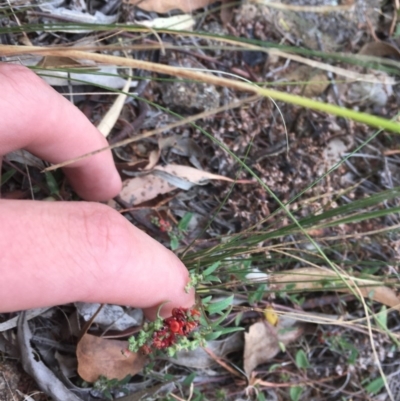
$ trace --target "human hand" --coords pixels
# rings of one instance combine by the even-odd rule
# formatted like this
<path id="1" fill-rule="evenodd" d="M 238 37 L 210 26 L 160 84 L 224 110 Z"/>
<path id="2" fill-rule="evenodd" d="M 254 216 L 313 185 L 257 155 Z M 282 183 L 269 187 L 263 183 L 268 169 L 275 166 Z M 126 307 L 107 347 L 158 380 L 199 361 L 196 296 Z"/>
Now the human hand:
<path id="1" fill-rule="evenodd" d="M 158 306 L 165 301 L 170 301 L 162 307 L 162 315 L 167 316 L 174 307 L 191 307 L 194 302 L 194 292 L 185 293 L 184 288 L 188 280 L 188 273 L 185 267 L 173 253 L 132 225 L 116 211 L 102 204 L 85 202 L 45 202 L 0 200 L 1 221 L 0 230 L 0 313 L 80 301 L 107 303 L 140 307 L 144 309 L 149 318 L 155 317 Z M 0 64 L 0 157 L 12 151 L 23 148 L 52 163 L 58 163 L 107 146 L 107 141 L 81 112 L 27 68 L 13 65 Z M 64 169 L 67 178 L 78 194 L 86 200 L 95 201 L 107 200 L 118 194 L 122 184 L 113 162 L 111 152 L 107 151 L 75 163 Z"/>

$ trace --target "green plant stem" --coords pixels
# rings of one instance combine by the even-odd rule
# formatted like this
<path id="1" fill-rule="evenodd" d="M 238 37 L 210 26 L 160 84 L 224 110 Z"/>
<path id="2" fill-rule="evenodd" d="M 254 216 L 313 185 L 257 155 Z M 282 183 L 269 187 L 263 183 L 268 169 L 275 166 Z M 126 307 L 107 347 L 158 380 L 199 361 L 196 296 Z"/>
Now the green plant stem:
<path id="1" fill-rule="evenodd" d="M 93 53 L 67 48 L 46 48 L 35 46 L 24 46 L 0 45 L 0 55 L 7 55 L 5 56 L 28 54 L 39 54 L 43 56 L 55 56 L 91 60 L 96 62 L 141 69 L 145 70 L 189 79 L 214 85 L 227 87 L 245 92 L 252 92 L 259 95 L 288 103 L 331 114 L 341 117 L 346 118 L 378 128 L 381 128 L 396 133 L 400 133 L 400 124 L 387 119 L 360 112 L 295 95 L 290 94 L 276 90 L 263 88 L 259 86 L 245 82 L 237 81 L 191 70 L 139 60 L 130 59 L 122 57 Z"/>

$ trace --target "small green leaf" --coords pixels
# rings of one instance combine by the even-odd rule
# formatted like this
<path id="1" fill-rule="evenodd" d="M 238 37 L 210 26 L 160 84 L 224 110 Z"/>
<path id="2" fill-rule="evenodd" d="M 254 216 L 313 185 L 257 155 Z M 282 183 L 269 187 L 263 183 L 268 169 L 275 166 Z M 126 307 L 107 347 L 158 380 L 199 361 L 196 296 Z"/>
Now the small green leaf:
<path id="1" fill-rule="evenodd" d="M 178 249 L 179 245 L 179 241 L 178 237 L 174 235 L 170 237 L 170 246 L 171 250 L 175 250 Z"/>
<path id="2" fill-rule="evenodd" d="M 202 305 L 207 306 L 205 305 L 209 304 L 212 299 L 212 298 L 211 294 L 210 296 L 208 296 L 204 298 L 201 299 L 201 301 Z"/>
<path id="3" fill-rule="evenodd" d="M 11 179 L 16 172 L 16 170 L 14 169 L 10 169 L 2 175 L 0 181 L 1 185 L 3 185 L 10 179 Z"/>
<path id="4" fill-rule="evenodd" d="M 243 312 L 240 312 L 236 315 L 234 323 L 236 327 L 237 326 L 240 324 L 240 323 L 243 316 Z"/>
<path id="5" fill-rule="evenodd" d="M 381 328 L 387 330 L 387 307 L 384 305 L 383 305 L 380 311 L 376 316 L 376 318 Z"/>
<path id="6" fill-rule="evenodd" d="M 204 278 L 206 279 L 203 281 L 210 282 L 217 282 L 221 283 L 221 279 L 218 277 L 214 275 L 210 275 Z"/>
<path id="7" fill-rule="evenodd" d="M 119 380 L 119 385 L 124 385 L 128 384 L 131 379 L 132 379 L 132 375 L 128 374 L 127 376 L 120 381 Z"/>
<path id="8" fill-rule="evenodd" d="M 273 372 L 282 366 L 279 364 L 274 364 L 270 366 L 268 370 L 268 372 Z"/>
<path id="9" fill-rule="evenodd" d="M 195 378 L 197 373 L 193 372 L 187 376 L 182 383 L 182 385 L 186 386 L 190 386 Z"/>
<path id="10" fill-rule="evenodd" d="M 245 329 L 241 327 L 226 327 L 228 328 L 223 328 L 217 331 L 221 334 L 219 335 L 223 335 L 233 333 L 238 331 L 242 331 Z"/>
<path id="11" fill-rule="evenodd" d="M 219 261 L 213 264 L 203 271 L 203 275 L 205 278 L 209 275 L 211 274 L 220 266 L 221 262 L 222 261 Z"/>
<path id="12" fill-rule="evenodd" d="M 215 332 L 213 332 L 205 335 L 204 337 L 206 341 L 209 341 L 216 340 L 219 336 L 220 338 L 221 332 L 217 331 Z"/>
<path id="13" fill-rule="evenodd" d="M 262 284 L 258 286 L 258 288 L 251 294 L 250 294 L 248 298 L 250 303 L 255 303 L 261 301 L 263 298 L 266 286 L 264 285 L 266 284 Z"/>
<path id="14" fill-rule="evenodd" d="M 234 297 L 233 295 L 230 296 L 220 301 L 214 302 L 209 304 L 206 309 L 210 314 L 219 313 L 230 306 L 232 304 Z"/>
<path id="15" fill-rule="evenodd" d="M 59 188 L 57 182 L 55 178 L 51 172 L 46 172 L 45 175 L 47 185 L 50 191 L 50 195 L 54 195 L 59 193 Z"/>
<path id="16" fill-rule="evenodd" d="M 370 382 L 365 388 L 366 391 L 370 394 L 376 394 L 381 391 L 384 386 L 384 381 L 382 377 L 378 377 L 378 378 Z"/>
<path id="17" fill-rule="evenodd" d="M 303 388 L 299 386 L 295 386 L 290 388 L 290 395 L 291 401 L 299 401 L 300 399 L 300 397 L 303 391 Z"/>
<path id="18" fill-rule="evenodd" d="M 213 329 L 216 327 L 225 320 L 228 315 L 231 311 L 232 310 L 232 306 L 230 306 L 218 319 L 212 322 L 212 325 Z"/>
<path id="19" fill-rule="evenodd" d="M 297 351 L 295 359 L 296 360 L 296 364 L 299 369 L 305 369 L 309 367 L 310 366 L 306 353 L 301 349 L 298 351 Z"/>
<path id="20" fill-rule="evenodd" d="M 193 213 L 186 213 L 182 218 L 179 223 L 178 225 L 178 229 L 181 231 L 186 231 L 191 220 L 193 216 Z"/>

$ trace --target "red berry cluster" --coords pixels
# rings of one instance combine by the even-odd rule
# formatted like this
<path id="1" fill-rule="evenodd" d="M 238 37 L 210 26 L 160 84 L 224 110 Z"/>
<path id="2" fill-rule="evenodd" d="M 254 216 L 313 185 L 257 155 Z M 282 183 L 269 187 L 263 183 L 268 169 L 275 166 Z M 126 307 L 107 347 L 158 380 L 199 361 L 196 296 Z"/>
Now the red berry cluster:
<path id="1" fill-rule="evenodd" d="M 159 222 L 159 227 L 161 232 L 170 232 L 172 229 L 172 227 L 169 221 L 162 219 L 160 219 Z"/>
<path id="2" fill-rule="evenodd" d="M 172 316 L 164 319 L 163 322 L 163 326 L 158 330 L 153 333 L 152 346 L 158 349 L 164 349 L 169 347 L 176 343 L 177 336 L 186 336 L 191 332 L 198 327 L 200 313 L 197 309 L 175 308 L 172 311 Z M 146 349 L 141 349 L 146 353 L 150 349 L 146 347 Z"/>

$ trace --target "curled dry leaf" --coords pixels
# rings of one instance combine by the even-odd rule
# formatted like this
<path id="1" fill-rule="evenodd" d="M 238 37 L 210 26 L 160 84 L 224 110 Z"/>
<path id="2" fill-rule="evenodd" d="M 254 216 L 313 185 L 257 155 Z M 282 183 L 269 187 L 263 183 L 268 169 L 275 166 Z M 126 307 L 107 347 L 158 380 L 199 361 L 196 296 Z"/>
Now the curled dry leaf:
<path id="1" fill-rule="evenodd" d="M 280 343 L 286 346 L 300 337 L 303 331 L 302 326 L 293 325 L 293 320 L 285 322 L 285 318 L 282 318 L 276 327 L 265 321 L 258 322 L 250 326 L 248 333 L 245 333 L 244 364 L 244 371 L 248 377 L 258 365 L 265 363 L 271 360 L 274 356 L 280 352 Z"/>
<path id="2" fill-rule="evenodd" d="M 31 340 L 33 336 L 27 320 L 27 312 L 21 312 L 18 318 L 18 329 L 17 336 L 20 349 L 21 362 L 24 369 L 35 381 L 38 387 L 46 394 L 55 400 L 76 401 L 81 401 L 83 400 L 65 386 L 63 382 L 47 367 L 43 361 L 37 358 L 37 352 L 31 347 Z"/>
<path id="3" fill-rule="evenodd" d="M 149 155 L 149 159 L 148 163 L 144 168 L 144 170 L 151 170 L 155 167 L 159 160 L 161 153 L 161 151 L 159 150 L 152 150 Z"/>
<path id="4" fill-rule="evenodd" d="M 371 42 L 364 45 L 361 49 L 359 53 L 360 55 L 364 55 L 378 57 L 392 57 L 400 60 L 400 52 L 398 48 L 392 44 L 381 41 L 378 42 Z"/>
<path id="5" fill-rule="evenodd" d="M 289 284 L 291 290 L 311 290 L 315 291 L 322 290 L 333 290 L 338 292 L 351 293 L 351 291 L 334 271 L 322 268 L 302 268 L 291 271 L 282 272 L 277 275 L 271 276 L 270 281 L 273 285 L 272 289 L 277 290 L 285 290 Z M 344 275 L 344 280 L 350 287 L 354 288 L 356 294 L 361 294 L 364 298 L 368 298 L 400 311 L 400 298 L 393 290 L 386 286 L 379 285 L 379 282 L 369 279 L 364 279 L 351 276 L 345 277 Z"/>
<path id="6" fill-rule="evenodd" d="M 30 166 L 36 167 L 37 168 L 41 170 L 46 167 L 43 161 L 26 150 L 21 149 L 10 153 L 4 156 L 4 160 L 6 160 L 12 162 L 16 162 Z"/>
<path id="7" fill-rule="evenodd" d="M 195 185 L 206 185 L 211 180 L 222 180 L 230 182 L 236 182 L 233 179 L 219 175 L 214 174 L 183 165 L 167 165 L 165 166 L 158 166 L 154 168 L 152 172 L 146 175 L 133 178 L 125 181 L 120 195 L 121 199 L 130 205 L 137 205 L 155 198 L 156 196 L 170 192 L 178 188 L 185 190 L 189 189 Z M 236 183 L 253 183 L 253 181 L 247 180 L 237 180 Z"/>
<path id="8" fill-rule="evenodd" d="M 86 333 L 79 342 L 77 346 L 78 372 L 81 378 L 88 382 L 95 382 L 100 376 L 104 376 L 110 379 L 116 379 L 121 380 L 128 375 L 135 375 L 142 369 L 145 363 L 146 359 L 144 355 L 127 351 L 128 344 L 127 341 L 112 340 L 94 336 Z"/>
<path id="9" fill-rule="evenodd" d="M 180 188 L 184 189 L 188 189 L 195 185 L 204 185 L 208 184 L 210 180 L 221 180 L 231 182 L 231 183 L 236 181 L 228 177 L 223 176 L 214 174 L 191 167 L 182 165 L 174 165 L 170 164 L 165 166 L 158 166 L 153 170 L 153 174 L 160 176 L 172 184 Z M 246 184 L 254 182 L 250 180 L 236 180 L 237 183 Z"/>
<path id="10" fill-rule="evenodd" d="M 130 87 L 132 80 L 130 75 L 123 88 L 121 93 L 117 96 L 113 104 L 107 112 L 97 127 L 99 131 L 103 134 L 104 137 L 107 137 L 113 128 L 117 121 L 120 115 L 126 100 L 127 96 L 126 92 L 129 92 Z M 129 74 L 131 75 L 131 70 L 129 70 Z"/>

